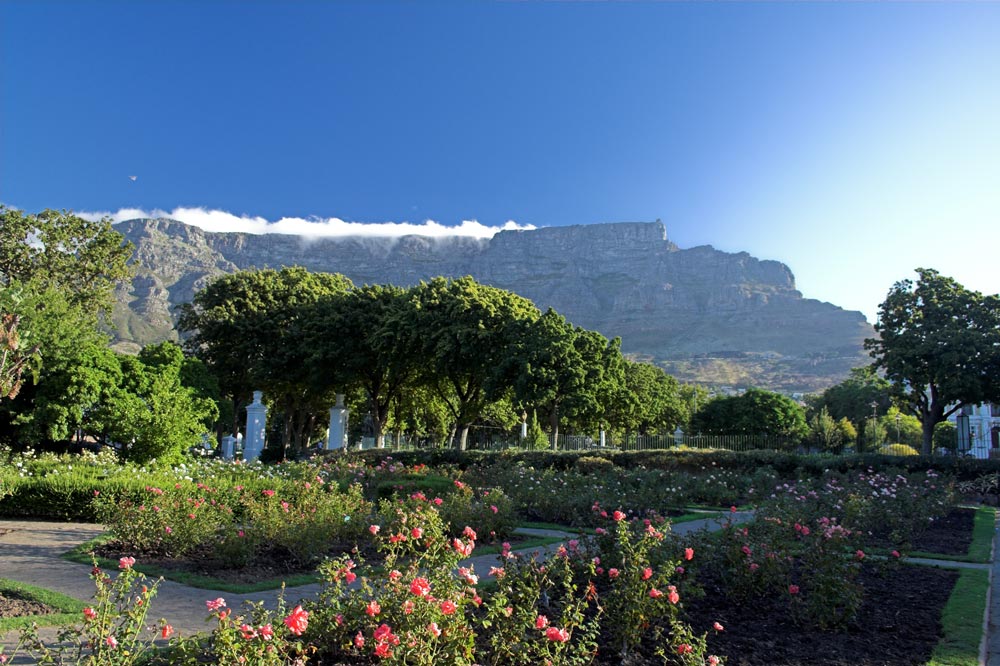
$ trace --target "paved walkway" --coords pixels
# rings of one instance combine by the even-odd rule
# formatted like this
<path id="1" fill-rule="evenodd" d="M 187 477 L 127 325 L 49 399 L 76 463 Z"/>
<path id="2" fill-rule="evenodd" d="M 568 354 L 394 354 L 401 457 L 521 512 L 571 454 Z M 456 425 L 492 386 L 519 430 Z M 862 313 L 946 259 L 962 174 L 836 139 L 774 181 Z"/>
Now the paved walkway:
<path id="1" fill-rule="evenodd" d="M 33 521 L 0 521 L 0 577 L 47 588 L 84 601 L 91 599 L 94 591 L 93 582 L 89 577 L 90 566 L 60 559 L 60 555 L 75 546 L 100 534 L 104 530 L 100 525 Z M 271 607 L 276 603 L 277 591 L 238 594 L 200 589 L 169 581 L 162 581 L 151 605 L 150 623 L 154 623 L 160 618 L 166 618 L 177 632 L 187 635 L 211 629 L 204 601 L 220 596 L 224 597 L 229 608 L 240 609 L 245 601 L 263 601 Z M 991 592 L 987 610 L 988 621 L 984 618 L 984 639 L 980 666 L 1000 666 L 1000 590 L 995 589 L 1000 583 L 1000 557 L 992 565 L 963 563 L 941 560 L 910 560 L 943 567 L 991 569 Z M 672 525 L 673 533 L 685 534 L 703 529 L 718 529 L 720 520 L 716 515 L 704 519 Z M 285 596 L 289 603 L 315 596 L 321 589 L 320 583 L 287 588 Z M 499 555 L 481 555 L 465 560 L 465 566 L 472 564 L 481 575 L 501 562 Z M 554 530 L 523 528 L 517 531 L 525 535 L 571 537 L 569 533 Z M 9 650 L 16 640 L 16 632 L 9 632 L 0 642 Z M 740 512 L 732 516 L 724 516 L 738 522 L 751 518 L 751 513 Z M 56 629 L 43 629 L 40 633 L 50 639 L 55 636 Z M 529 552 L 554 550 L 558 544 L 528 550 Z M 1000 536 L 999 525 L 994 540 L 994 553 Z M 21 659 L 10 663 L 31 663 Z"/>

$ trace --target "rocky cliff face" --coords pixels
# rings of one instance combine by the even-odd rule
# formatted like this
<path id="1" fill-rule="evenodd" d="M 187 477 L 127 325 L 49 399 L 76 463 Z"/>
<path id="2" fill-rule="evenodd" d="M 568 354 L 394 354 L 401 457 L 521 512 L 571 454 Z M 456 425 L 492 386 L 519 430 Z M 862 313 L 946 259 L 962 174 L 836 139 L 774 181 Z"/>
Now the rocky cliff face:
<path id="1" fill-rule="evenodd" d="M 502 231 L 489 240 L 411 236 L 399 238 L 322 238 L 206 232 L 173 220 L 145 219 L 123 222 L 116 227 L 136 246 L 136 276 L 129 288 L 121 291 L 115 316 L 121 348 L 176 336 L 172 307 L 187 301 L 214 276 L 236 270 L 301 265 L 311 270 L 343 273 L 356 283 L 391 283 L 407 286 L 438 275 L 453 277 L 465 276 L 530 297 L 540 308 L 553 307 L 576 324 L 622 338 L 623 351 L 659 363 L 681 378 L 720 384 L 751 384 L 789 390 L 815 390 L 839 380 L 852 367 L 865 362 L 860 342 L 874 332 L 861 314 L 802 297 L 787 266 L 778 262 L 758 260 L 745 253 L 724 253 L 707 246 L 682 250 L 668 240 L 662 223 L 625 223 L 554 227 L 530 231 Z"/>

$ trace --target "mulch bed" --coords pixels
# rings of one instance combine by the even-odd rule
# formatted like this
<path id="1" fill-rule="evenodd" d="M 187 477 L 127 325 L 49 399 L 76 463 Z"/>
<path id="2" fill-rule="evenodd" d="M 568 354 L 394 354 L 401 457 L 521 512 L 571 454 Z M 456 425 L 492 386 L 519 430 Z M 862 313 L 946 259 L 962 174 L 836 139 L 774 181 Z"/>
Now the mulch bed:
<path id="1" fill-rule="evenodd" d="M 99 557 L 116 560 L 124 556 L 132 556 L 143 565 L 152 565 L 168 571 L 190 573 L 208 577 L 234 584 L 250 584 L 294 575 L 309 574 L 316 572 L 316 565 L 301 565 L 280 548 L 266 549 L 257 555 L 252 565 L 244 567 L 234 567 L 232 563 L 213 557 L 210 551 L 196 552 L 187 557 L 180 559 L 153 553 L 140 553 L 124 549 L 115 542 L 109 542 L 94 549 Z M 379 554 L 372 548 L 361 550 L 360 559 L 369 564 L 378 564 Z M 515 549 L 531 537 L 513 535 L 506 540 Z M 343 547 L 332 546 L 331 553 L 350 552 L 353 546 L 344 545 Z M 490 545 L 484 542 L 480 545 Z"/>
<path id="2" fill-rule="evenodd" d="M 5 594 L 0 594 L 0 619 L 33 615 L 44 615 L 56 613 L 57 611 L 46 605 L 32 600 L 25 599 L 13 594 L 7 593 Z"/>
<path id="3" fill-rule="evenodd" d="M 252 565 L 237 568 L 232 563 L 213 557 L 209 550 L 193 553 L 183 559 L 152 553 L 140 553 L 121 548 L 116 542 L 110 542 L 95 549 L 95 553 L 100 557 L 116 560 L 124 556 L 133 556 L 142 565 L 154 566 L 170 572 L 184 572 L 213 578 L 232 584 L 250 584 L 294 575 L 315 573 L 316 569 L 314 565 L 302 566 L 281 549 L 266 549 L 257 555 Z"/>
<path id="4" fill-rule="evenodd" d="M 865 598 L 857 618 L 846 631 L 824 632 L 810 627 L 797 625 L 790 616 L 787 598 L 758 600 L 742 606 L 726 602 L 720 589 L 707 580 L 704 598 L 685 601 L 685 609 L 692 627 L 699 632 L 707 630 L 710 652 L 727 657 L 727 666 L 919 666 L 927 662 L 940 637 L 940 615 L 958 577 L 958 572 L 914 565 L 903 565 L 888 573 L 874 565 L 865 567 L 860 578 L 865 590 Z M 710 628 L 716 620 L 725 627 L 724 632 L 714 633 Z"/>
<path id="5" fill-rule="evenodd" d="M 938 518 L 927 531 L 914 538 L 911 550 L 960 556 L 966 554 L 971 543 L 975 515 L 976 511 L 972 509 L 953 509 L 949 514 L 942 518 Z"/>

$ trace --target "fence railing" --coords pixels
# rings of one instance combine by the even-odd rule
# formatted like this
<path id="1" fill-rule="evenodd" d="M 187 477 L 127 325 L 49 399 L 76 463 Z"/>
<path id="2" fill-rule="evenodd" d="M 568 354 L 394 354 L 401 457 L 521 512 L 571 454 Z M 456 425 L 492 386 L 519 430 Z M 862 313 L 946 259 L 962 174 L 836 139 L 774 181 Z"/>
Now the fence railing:
<path id="1" fill-rule="evenodd" d="M 680 448 L 725 450 L 737 452 L 768 450 L 807 453 L 821 453 L 819 449 L 810 448 L 807 444 L 772 435 L 702 435 L 681 433 L 657 435 L 633 435 L 615 437 L 607 433 L 604 447 L 601 446 L 599 436 L 560 433 L 556 450 L 563 451 L 609 450 L 638 451 L 673 449 Z M 467 441 L 467 449 L 491 451 L 521 450 L 525 448 L 518 435 L 497 429 L 471 429 Z M 433 439 L 388 433 L 383 437 L 384 449 L 401 451 L 408 450 L 448 448 L 448 443 Z M 976 448 L 959 453 L 936 450 L 934 454 L 984 459 L 1000 459 L 1000 449 Z M 350 445 L 350 450 L 367 450 L 379 448 L 374 437 L 364 437 Z M 879 453 L 883 455 L 908 455 L 904 450 L 897 451 L 887 446 L 862 449 L 866 453 Z M 549 434 L 549 450 L 553 438 Z M 240 451 L 236 450 L 234 455 L 239 456 Z M 854 452 L 849 448 L 845 452 Z"/>
<path id="2" fill-rule="evenodd" d="M 626 451 L 635 451 L 677 448 L 681 446 L 696 449 L 722 449 L 732 451 L 772 450 L 792 450 L 796 448 L 795 443 L 781 437 L 765 435 L 677 435 L 673 434 L 655 435 L 633 435 L 621 438 L 606 437 L 604 449 L 616 449 Z M 494 431 L 479 431 L 471 430 L 467 439 L 467 448 L 471 450 L 484 450 L 495 451 L 525 448 L 517 435 Z M 556 449 L 563 451 L 601 450 L 600 438 L 591 435 L 559 434 Z M 394 450 L 411 450 L 425 448 L 438 448 L 443 444 L 423 439 L 388 434 L 383 437 L 384 448 Z M 357 450 L 366 450 L 379 448 L 374 437 L 364 437 L 351 448 Z M 549 435 L 549 449 L 553 438 Z"/>
<path id="3" fill-rule="evenodd" d="M 636 435 L 630 436 L 619 443 L 621 450 L 644 450 L 676 448 L 680 446 L 696 449 L 721 449 L 733 451 L 770 450 L 793 450 L 797 444 L 781 436 L 765 435 L 704 435 L 672 434 L 670 435 Z"/>

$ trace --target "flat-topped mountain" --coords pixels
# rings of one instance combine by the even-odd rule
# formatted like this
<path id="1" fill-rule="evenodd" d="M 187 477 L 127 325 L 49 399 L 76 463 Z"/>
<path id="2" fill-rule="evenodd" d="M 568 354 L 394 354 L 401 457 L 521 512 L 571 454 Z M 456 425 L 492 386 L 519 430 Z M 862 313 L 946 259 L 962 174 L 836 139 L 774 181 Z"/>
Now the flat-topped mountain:
<path id="1" fill-rule="evenodd" d="M 115 226 L 135 247 L 136 276 L 129 287 L 120 291 L 115 317 L 119 348 L 175 337 L 173 307 L 188 300 L 215 276 L 237 270 L 301 265 L 311 270 L 343 273 L 356 284 L 390 283 L 407 286 L 439 275 L 449 277 L 473 276 L 478 281 L 515 292 L 530 299 L 543 309 L 551 306 L 577 325 L 622 338 L 622 351 L 659 364 L 681 379 L 733 386 L 747 384 L 791 391 L 816 390 L 840 380 L 850 368 L 867 362 L 861 342 L 874 333 L 862 314 L 804 297 L 795 289 L 794 276 L 784 263 L 757 259 L 746 253 L 724 253 L 707 245 L 683 250 L 668 240 L 663 223 L 610 223 L 499 232 L 489 240 L 464 237 L 433 238 L 424 236 L 315 238 L 277 234 L 213 233 L 170 219 L 136 219 Z"/>

